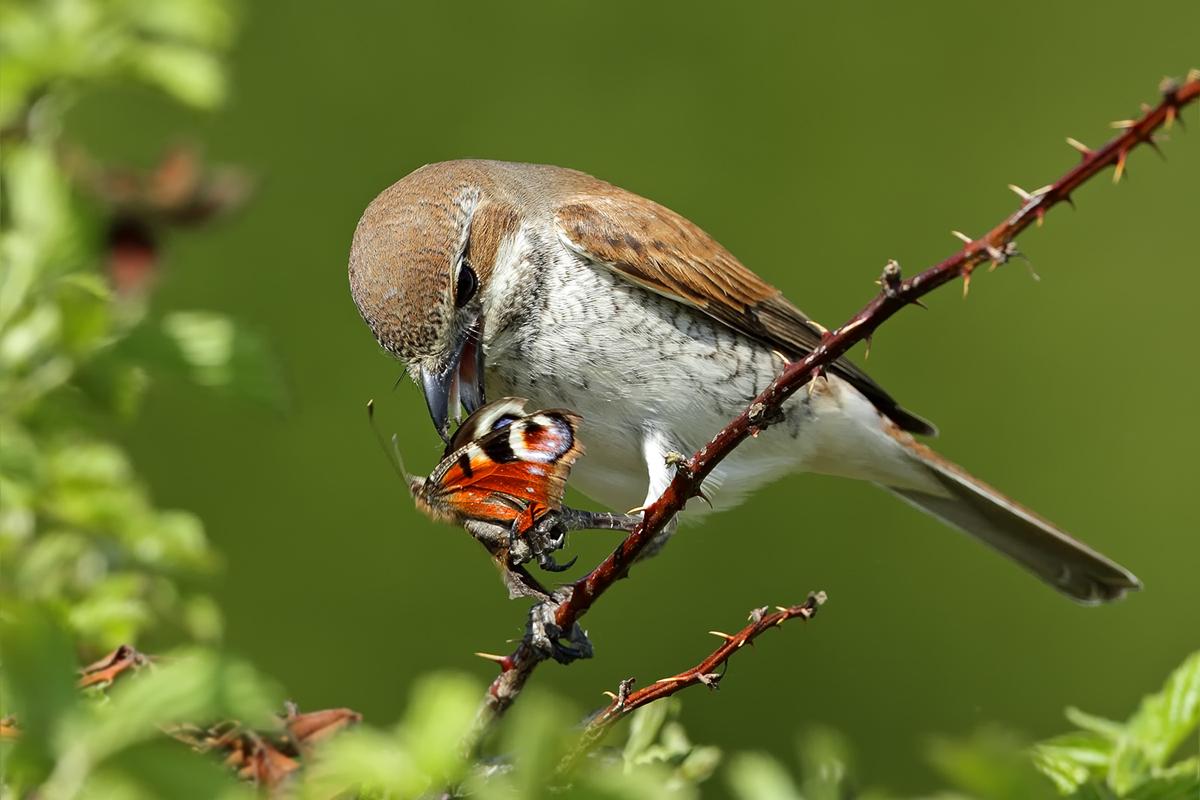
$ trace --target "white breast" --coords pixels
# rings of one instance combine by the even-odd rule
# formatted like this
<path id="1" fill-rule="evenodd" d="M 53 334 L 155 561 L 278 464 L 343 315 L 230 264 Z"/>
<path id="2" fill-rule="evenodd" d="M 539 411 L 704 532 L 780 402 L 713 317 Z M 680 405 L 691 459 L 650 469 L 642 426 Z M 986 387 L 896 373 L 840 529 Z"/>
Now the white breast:
<path id="1" fill-rule="evenodd" d="M 558 246 L 540 248 L 556 253 L 553 262 L 539 264 L 515 256 L 530 250 L 518 239 L 496 266 L 484 323 L 488 397 L 511 395 L 528 398 L 532 408 L 566 407 L 584 417 L 579 435 L 587 454 L 573 468 L 570 482 L 586 495 L 614 510 L 625 511 L 654 498 L 672 475 L 663 459 L 671 449 L 690 455 L 704 445 L 781 371 L 783 364 L 765 345 L 738 333 L 698 311 L 638 287 L 602 267 L 594 266 Z M 838 391 L 802 391 L 785 406 L 785 420 L 737 449 L 711 476 L 704 490 L 717 509 L 731 507 L 753 489 L 793 471 L 816 471 L 888 482 L 901 462 L 877 468 L 877 449 L 896 449 L 871 431 L 878 412 L 846 383 L 834 378 Z M 692 503 L 689 516 L 708 510 L 703 503 Z M 847 392 L 857 400 L 843 410 Z M 864 427 L 863 435 L 845 435 Z"/>

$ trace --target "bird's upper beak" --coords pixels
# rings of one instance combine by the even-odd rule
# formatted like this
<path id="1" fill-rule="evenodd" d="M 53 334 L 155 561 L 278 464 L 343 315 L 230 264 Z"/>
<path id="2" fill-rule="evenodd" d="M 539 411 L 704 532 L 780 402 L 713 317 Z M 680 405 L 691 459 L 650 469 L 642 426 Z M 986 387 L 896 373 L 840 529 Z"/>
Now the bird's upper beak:
<path id="1" fill-rule="evenodd" d="M 449 355 L 445 362 L 431 368 L 419 367 L 421 384 L 433 422 L 443 440 L 449 443 L 449 423 L 451 415 L 458 417 L 462 408 L 469 415 L 485 403 L 484 386 L 484 355 L 482 343 L 482 319 L 477 319 L 452 343 Z"/>

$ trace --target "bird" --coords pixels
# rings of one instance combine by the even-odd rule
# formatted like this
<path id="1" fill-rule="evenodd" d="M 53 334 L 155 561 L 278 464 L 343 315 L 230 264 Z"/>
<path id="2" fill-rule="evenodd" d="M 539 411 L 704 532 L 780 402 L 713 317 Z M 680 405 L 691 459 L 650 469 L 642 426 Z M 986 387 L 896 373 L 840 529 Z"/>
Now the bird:
<path id="1" fill-rule="evenodd" d="M 586 496 L 615 510 L 646 507 L 671 483 L 676 454 L 695 452 L 779 375 L 784 361 L 800 359 L 820 343 L 823 329 L 699 227 L 658 203 L 579 171 L 554 166 L 467 159 L 425 165 L 388 187 L 369 204 L 355 229 L 348 265 L 350 289 L 359 312 L 383 349 L 400 361 L 423 392 L 435 429 L 448 440 L 450 419 L 483 406 L 487 397 L 520 396 L 536 408 L 567 407 L 582 417 L 589 455 L 576 464 L 570 482 Z M 938 433 L 934 425 L 906 409 L 855 364 L 843 357 L 785 403 L 777 423 L 731 452 L 706 479 L 702 490 L 712 510 L 731 509 L 757 488 L 790 472 L 808 472 L 871 482 L 984 544 L 1072 600 L 1089 605 L 1114 601 L 1143 586 L 1134 574 L 939 455 L 913 437 Z M 703 507 L 685 511 L 693 519 L 707 512 Z"/>

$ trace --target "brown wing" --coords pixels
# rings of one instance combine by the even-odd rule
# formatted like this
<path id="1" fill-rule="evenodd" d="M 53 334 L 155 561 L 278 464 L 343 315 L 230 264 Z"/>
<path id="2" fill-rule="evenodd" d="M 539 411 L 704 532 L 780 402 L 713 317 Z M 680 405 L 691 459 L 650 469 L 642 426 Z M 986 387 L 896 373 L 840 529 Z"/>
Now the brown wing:
<path id="1" fill-rule="evenodd" d="M 732 328 L 757 339 L 795 360 L 809 353 L 821 340 L 820 330 L 779 292 L 740 263 L 734 256 L 700 228 L 669 209 L 621 189 L 604 185 L 602 192 L 595 189 L 566 198 L 554 211 L 562 242 L 579 255 L 657 293 L 695 307 Z M 857 366 L 842 357 L 829 370 L 848 381 L 873 402 L 879 410 L 907 431 L 936 436 L 935 426 L 899 406 L 889 394 Z"/>

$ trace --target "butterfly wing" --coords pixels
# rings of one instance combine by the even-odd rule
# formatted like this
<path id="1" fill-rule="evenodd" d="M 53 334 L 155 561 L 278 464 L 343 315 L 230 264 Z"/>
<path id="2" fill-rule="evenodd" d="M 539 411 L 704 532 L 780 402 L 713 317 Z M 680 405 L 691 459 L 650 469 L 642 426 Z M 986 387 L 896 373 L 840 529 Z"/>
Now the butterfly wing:
<path id="1" fill-rule="evenodd" d="M 567 476 L 572 464 L 583 454 L 583 447 L 575 435 L 581 418 L 565 410 L 539 411 L 505 423 L 505 415 L 512 412 L 512 397 L 494 403 L 504 405 L 499 415 L 491 403 L 475 412 L 499 426 L 464 444 L 446 456 L 433 473 L 415 493 L 418 504 L 431 516 L 460 524 L 466 520 L 476 520 L 509 527 L 520 518 L 518 534 L 544 512 L 530 513 L 531 508 L 557 509 L 561 507 Z M 457 435 L 451 443 L 462 444 Z M 481 425 L 471 429 L 479 434 Z"/>

